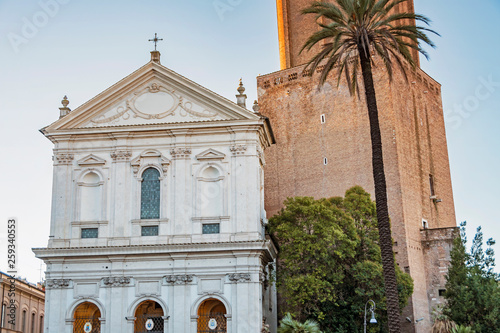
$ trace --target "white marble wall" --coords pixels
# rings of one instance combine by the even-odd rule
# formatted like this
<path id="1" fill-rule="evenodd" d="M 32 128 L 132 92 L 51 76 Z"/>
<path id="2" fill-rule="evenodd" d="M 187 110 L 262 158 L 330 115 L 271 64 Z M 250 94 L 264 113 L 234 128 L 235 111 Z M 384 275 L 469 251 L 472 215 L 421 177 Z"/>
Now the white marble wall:
<path id="1" fill-rule="evenodd" d="M 99 138 L 92 140 L 79 140 L 56 146 L 55 154 L 53 198 L 53 209 L 49 247 L 70 247 L 164 243 L 248 240 L 263 238 L 261 221 L 265 222 L 265 213 L 261 194 L 262 168 L 258 154 L 263 148 L 256 132 L 208 133 L 201 135 L 179 133 L 168 135 L 134 139 Z M 141 173 L 148 167 L 155 167 L 161 171 L 161 200 L 160 219 L 153 221 L 140 220 Z M 207 216 L 202 207 L 207 198 L 203 190 L 206 183 L 202 173 L 210 165 L 219 172 L 219 179 L 221 207 L 218 216 Z M 95 205 L 95 211 L 80 211 L 86 207 L 82 202 L 88 191 L 100 194 L 100 203 Z M 215 235 L 201 235 L 201 224 L 210 222 L 220 223 L 222 233 Z M 140 237 L 140 225 L 159 225 L 159 237 Z M 99 239 L 81 239 L 80 229 L 91 227 L 99 228 Z M 89 173 L 98 175 L 100 180 L 97 187 L 91 187 L 86 183 Z M 92 221 L 89 216 L 101 217 Z"/>

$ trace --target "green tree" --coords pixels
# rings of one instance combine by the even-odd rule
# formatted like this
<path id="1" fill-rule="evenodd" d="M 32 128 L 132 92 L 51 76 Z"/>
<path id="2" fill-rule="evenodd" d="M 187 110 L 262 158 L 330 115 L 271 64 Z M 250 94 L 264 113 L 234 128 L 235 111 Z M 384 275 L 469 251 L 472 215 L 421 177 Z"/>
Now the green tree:
<path id="1" fill-rule="evenodd" d="M 500 276 L 494 272 L 495 264 L 493 246 L 496 242 L 491 238 L 486 242 L 487 246 L 486 252 L 483 248 L 484 241 L 481 227 L 478 228 L 469 253 L 466 249 L 467 238 L 465 229 L 466 223 L 461 224 L 460 236 L 455 239 L 451 253 L 451 262 L 447 276 L 445 298 L 447 302 L 442 312 L 456 323 L 465 326 L 470 326 L 476 333 L 487 333 L 500 332 Z"/>
<path id="2" fill-rule="evenodd" d="M 474 333 L 473 329 L 470 327 L 459 325 L 451 329 L 450 333 Z"/>
<path id="3" fill-rule="evenodd" d="M 309 8 L 303 10 L 303 14 L 312 14 L 316 16 L 319 28 L 307 41 L 301 51 L 308 50 L 319 43 L 323 48 L 309 62 L 308 67 L 314 71 L 320 64 L 324 64 L 320 78 L 320 86 L 324 83 L 334 67 L 338 66 L 338 83 L 344 72 L 352 95 L 358 90 L 357 77 L 360 68 L 363 79 L 370 126 L 372 153 L 372 162 L 379 233 L 382 252 L 385 289 L 388 304 L 389 332 L 400 332 L 399 305 L 387 199 L 386 183 L 377 103 L 372 71 L 373 56 L 377 55 L 385 66 L 388 76 L 392 79 L 393 67 L 399 67 L 405 75 L 404 62 L 416 67 L 415 62 L 411 55 L 411 49 L 415 49 L 427 57 L 426 53 L 421 47 L 421 43 L 435 46 L 425 33 L 433 30 L 409 22 L 416 22 L 428 25 L 430 21 L 426 17 L 412 13 L 398 13 L 393 10 L 395 6 L 408 0 L 336 0 L 335 3 L 314 2 Z"/>
<path id="4" fill-rule="evenodd" d="M 375 300 L 378 310 L 386 310 L 380 247 L 378 243 L 378 234 L 375 204 L 368 193 L 358 185 L 346 191 L 344 198 L 339 197 L 315 200 L 310 197 L 302 197 L 290 198 L 285 201 L 285 208 L 270 219 L 269 230 L 279 244 L 279 257 L 276 276 L 278 291 L 283 302 L 281 308 L 282 312 L 290 312 L 299 320 L 313 319 L 319 322 L 324 332 L 353 332 L 361 330 L 363 326 L 364 305 L 368 299 Z M 413 282 L 410 276 L 396 267 L 400 306 L 404 307 L 413 291 Z M 382 323 L 386 323 L 388 318 L 378 313 L 376 318 Z"/>
<path id="5" fill-rule="evenodd" d="M 308 320 L 303 323 L 293 319 L 290 313 L 287 313 L 281 321 L 278 329 L 278 333 L 321 333 L 319 326 L 315 321 Z"/>

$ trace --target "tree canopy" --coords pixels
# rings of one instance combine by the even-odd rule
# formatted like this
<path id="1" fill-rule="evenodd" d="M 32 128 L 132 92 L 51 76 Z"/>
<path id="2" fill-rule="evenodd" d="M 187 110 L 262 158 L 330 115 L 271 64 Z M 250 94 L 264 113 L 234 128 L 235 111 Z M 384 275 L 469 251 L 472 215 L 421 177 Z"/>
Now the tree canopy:
<path id="1" fill-rule="evenodd" d="M 500 276 L 494 270 L 495 264 L 493 246 L 496 242 L 491 238 L 486 242 L 487 250 L 482 249 L 484 242 L 482 228 L 478 228 L 469 252 L 466 249 L 467 240 L 465 228 L 466 224 L 464 221 L 461 225 L 460 237 L 456 238 L 451 253 L 451 263 L 448 271 L 445 296 L 447 302 L 443 310 L 444 314 L 457 324 L 471 327 L 477 333 L 489 333 L 500 332 Z"/>
<path id="2" fill-rule="evenodd" d="M 318 321 L 323 332 L 352 332 L 362 330 L 365 302 L 372 298 L 377 304 L 377 320 L 381 323 L 387 323 L 385 312 L 386 307 L 380 247 L 379 246 L 375 203 L 371 200 L 370 195 L 358 185 L 346 191 L 344 198 L 338 197 L 316 200 L 311 197 L 300 197 L 290 198 L 285 201 L 285 207 L 276 215 L 270 219 L 269 230 L 277 240 L 279 247 L 279 257 L 276 275 L 277 285 L 281 300 L 280 305 L 281 314 L 289 312 L 299 320 L 312 319 Z M 413 291 L 413 282 L 410 276 L 396 266 L 400 307 L 404 307 Z M 377 325 L 377 329 L 384 332 L 386 325 Z"/>

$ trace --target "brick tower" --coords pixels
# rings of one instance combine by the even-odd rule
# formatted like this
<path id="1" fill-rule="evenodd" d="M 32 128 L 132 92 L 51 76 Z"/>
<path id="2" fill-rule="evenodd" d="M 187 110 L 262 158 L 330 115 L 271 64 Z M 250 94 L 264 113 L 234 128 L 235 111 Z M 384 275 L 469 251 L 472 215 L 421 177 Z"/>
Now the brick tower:
<path id="1" fill-rule="evenodd" d="M 318 73 L 304 72 L 304 65 L 316 51 L 300 53 L 303 43 L 317 28 L 312 16 L 304 16 L 299 13 L 309 4 L 310 0 L 277 0 L 281 71 L 257 77 L 260 112 L 270 118 L 277 142 L 265 152 L 266 209 L 270 217 L 278 212 L 287 197 L 300 196 L 326 197 L 343 196 L 345 190 L 354 185 L 360 185 L 374 195 L 368 113 L 364 98 L 351 97 L 344 80 L 337 89 L 336 74 L 332 73 L 323 87 L 318 90 Z M 429 332 L 432 324 L 431 312 L 434 307 L 441 303 L 451 244 L 456 232 L 456 224 L 442 105 L 440 84 L 419 68 L 414 71 L 408 68 L 408 84 L 399 71 L 395 71 L 391 84 L 381 64 L 374 69 L 374 76 L 382 135 L 390 214 L 397 263 L 414 278 L 414 292 L 401 318 L 404 332 Z M 410 0 L 395 10 L 413 12 L 413 1 Z M 413 55 L 418 63 L 418 54 Z"/>

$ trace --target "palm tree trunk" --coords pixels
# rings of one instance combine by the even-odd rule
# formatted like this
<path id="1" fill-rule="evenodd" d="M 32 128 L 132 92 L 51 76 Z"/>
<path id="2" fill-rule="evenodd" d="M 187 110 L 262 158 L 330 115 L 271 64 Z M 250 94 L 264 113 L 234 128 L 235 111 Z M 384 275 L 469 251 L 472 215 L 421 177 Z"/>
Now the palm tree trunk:
<path id="1" fill-rule="evenodd" d="M 377 104 L 373 78 L 371 62 L 369 50 L 364 50 L 361 46 L 358 48 L 364 83 L 366 100 L 368 109 L 372 148 L 372 162 L 375 192 L 376 208 L 382 261 L 385 291 L 387 306 L 388 324 L 390 333 L 400 333 L 401 329 L 400 322 L 400 314 L 396 275 L 395 271 L 390 224 L 388 209 L 386 183 L 383 158 L 382 143 Z"/>

